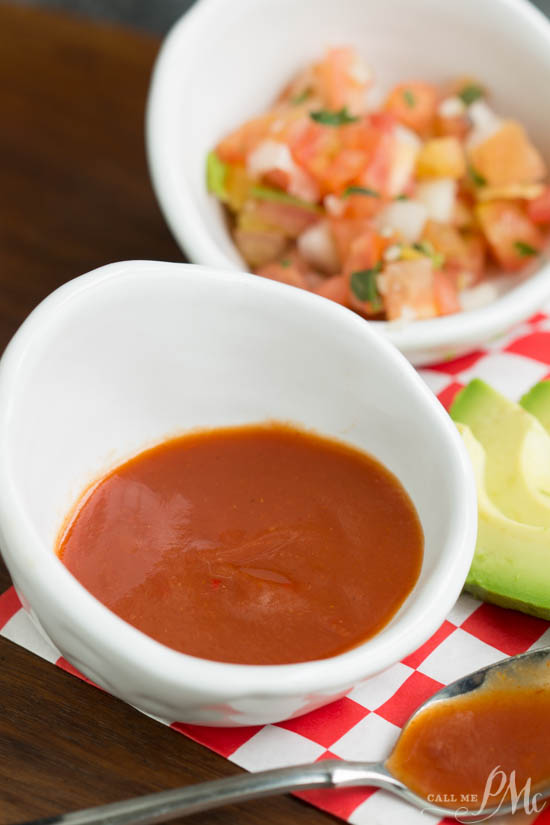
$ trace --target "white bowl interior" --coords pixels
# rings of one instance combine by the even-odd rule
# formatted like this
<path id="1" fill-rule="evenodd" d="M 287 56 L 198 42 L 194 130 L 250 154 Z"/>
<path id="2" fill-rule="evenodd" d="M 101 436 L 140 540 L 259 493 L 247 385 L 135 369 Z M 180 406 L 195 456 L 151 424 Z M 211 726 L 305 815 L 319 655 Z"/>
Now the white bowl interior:
<path id="1" fill-rule="evenodd" d="M 231 4 L 223 0 L 203 0 L 175 26 L 164 47 L 155 74 L 148 118 L 148 139 L 153 178 L 166 216 L 175 235 L 194 261 L 239 268 L 243 266 L 228 234 L 220 207 L 205 189 L 205 156 L 222 136 L 248 118 L 263 111 L 294 72 L 319 55 L 327 45 L 354 44 L 373 68 L 382 89 L 408 77 L 439 81 L 466 74 L 477 76 L 491 91 L 491 101 L 499 112 L 521 120 L 550 163 L 550 108 L 544 102 L 544 81 L 550 74 L 550 23 L 524 0 L 463 0 L 459 3 L 447 3 L 440 0 L 385 0 L 381 2 L 362 0 L 240 0 Z"/>

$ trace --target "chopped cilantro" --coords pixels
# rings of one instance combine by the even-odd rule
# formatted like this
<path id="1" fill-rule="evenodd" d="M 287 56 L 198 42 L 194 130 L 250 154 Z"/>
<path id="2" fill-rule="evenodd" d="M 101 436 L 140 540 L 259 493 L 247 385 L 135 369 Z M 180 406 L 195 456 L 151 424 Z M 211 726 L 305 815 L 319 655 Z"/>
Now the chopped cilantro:
<path id="1" fill-rule="evenodd" d="M 350 114 L 346 106 L 337 111 L 323 110 L 310 112 L 310 118 L 316 122 L 324 125 L 339 126 L 349 124 L 358 121 L 359 118 Z"/>
<path id="2" fill-rule="evenodd" d="M 415 97 L 410 89 L 405 89 L 403 92 L 403 98 L 408 107 L 413 108 L 416 103 Z"/>
<path id="3" fill-rule="evenodd" d="M 523 241 L 519 240 L 514 242 L 514 246 L 520 256 L 525 257 L 532 256 L 538 254 L 538 250 L 529 244 Z"/>
<path id="4" fill-rule="evenodd" d="M 459 93 L 458 91 L 458 96 L 463 102 L 467 106 L 471 105 L 474 102 L 484 96 L 484 92 L 482 88 L 475 84 L 467 84 Z"/>
<path id="5" fill-rule="evenodd" d="M 413 248 L 418 251 L 425 255 L 430 256 L 433 252 L 433 248 L 432 244 L 428 241 L 419 241 L 421 242 L 416 242 L 412 244 Z"/>
<path id="6" fill-rule="evenodd" d="M 287 268 L 291 265 L 291 263 L 290 259 L 286 258 L 282 258 L 279 263 L 282 267 Z"/>
<path id="7" fill-rule="evenodd" d="M 225 186 L 225 182 L 228 165 L 221 160 L 215 151 L 208 152 L 206 174 L 208 191 L 223 201 L 227 196 Z"/>
<path id="8" fill-rule="evenodd" d="M 358 186 L 348 186 L 341 197 L 345 198 L 351 195 L 361 195 L 368 196 L 376 198 L 380 198 L 380 193 L 373 189 L 368 187 Z"/>
<path id="9" fill-rule="evenodd" d="M 369 269 L 359 270 L 352 273 L 350 281 L 351 288 L 356 297 L 361 301 L 368 301 L 373 312 L 379 312 L 382 308 L 382 303 L 376 280 L 376 275 L 382 270 L 382 265 L 379 261 L 375 266 Z"/>
<path id="10" fill-rule="evenodd" d="M 298 105 L 306 101 L 310 97 L 311 93 L 311 89 L 306 88 L 290 100 L 293 105 Z"/>
<path id="11" fill-rule="evenodd" d="M 406 193 L 402 193 L 398 195 L 394 198 L 394 199 L 398 201 L 408 200 L 410 198 L 409 197 Z"/>
<path id="12" fill-rule="evenodd" d="M 471 179 L 475 186 L 479 187 L 487 185 L 487 180 L 472 166 L 468 164 L 468 173 Z"/>

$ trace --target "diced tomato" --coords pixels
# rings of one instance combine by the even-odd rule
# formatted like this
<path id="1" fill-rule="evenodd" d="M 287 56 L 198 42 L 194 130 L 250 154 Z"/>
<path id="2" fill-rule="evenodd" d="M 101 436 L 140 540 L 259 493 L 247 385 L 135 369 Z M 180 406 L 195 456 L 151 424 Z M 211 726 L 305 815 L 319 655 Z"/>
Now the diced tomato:
<path id="1" fill-rule="evenodd" d="M 475 223 L 475 218 L 473 210 L 473 201 L 468 197 L 461 193 L 456 197 L 455 202 L 454 213 L 452 219 L 452 224 L 460 229 L 472 229 Z"/>
<path id="2" fill-rule="evenodd" d="M 248 155 L 255 147 L 268 133 L 271 125 L 277 116 L 273 111 L 250 120 L 229 134 L 218 143 L 215 151 L 223 162 L 244 165 Z"/>
<path id="3" fill-rule="evenodd" d="M 348 305 L 348 280 L 342 275 L 335 275 L 325 279 L 321 285 L 315 290 L 317 294 L 341 304 L 344 305 Z"/>
<path id="4" fill-rule="evenodd" d="M 427 256 L 413 260 L 391 262 L 385 266 L 382 277 L 384 306 L 389 320 L 403 319 L 408 320 L 425 319 L 437 316 L 438 310 L 435 293 L 434 272 L 431 261 Z"/>
<path id="5" fill-rule="evenodd" d="M 393 119 L 387 115 L 375 115 L 362 118 L 357 122 L 339 127 L 328 126 L 312 121 L 300 123 L 292 133 L 289 140 L 291 151 L 296 162 L 316 180 L 324 194 L 331 193 L 340 193 L 351 184 L 370 186 L 376 189 L 383 188 L 387 179 L 391 156 Z"/>
<path id="6" fill-rule="evenodd" d="M 438 101 L 438 93 L 435 87 L 427 83 L 413 81 L 399 84 L 392 89 L 385 103 L 386 110 L 392 112 L 402 124 L 412 129 L 421 135 L 425 135 L 431 131 L 436 114 Z"/>
<path id="7" fill-rule="evenodd" d="M 337 47 L 329 50 L 322 61 L 314 67 L 315 86 L 314 90 L 321 98 L 324 104 L 329 110 L 338 111 L 345 106 L 353 114 L 362 114 L 365 110 L 365 92 L 370 85 L 372 76 L 368 67 L 359 56 L 354 48 L 348 47 Z"/>
<path id="8" fill-rule="evenodd" d="M 422 239 L 430 242 L 436 251 L 442 254 L 445 258 L 445 263 L 461 267 L 467 255 L 466 245 L 461 234 L 456 228 L 449 224 L 441 223 L 437 221 L 428 220 L 425 225 L 422 236 Z"/>
<path id="9" fill-rule="evenodd" d="M 535 183 L 543 179 L 546 173 L 546 167 L 541 155 L 529 139 L 522 125 L 515 121 L 504 121 L 500 128 L 483 141 L 470 148 L 469 153 L 471 165 L 489 186 L 504 186 L 509 184 L 530 183 Z"/>
<path id="10" fill-rule="evenodd" d="M 284 106 L 275 110 L 276 116 L 269 127 L 269 137 L 288 144 L 293 133 L 301 128 L 302 124 L 311 122 L 308 103 L 298 106 Z"/>
<path id="11" fill-rule="evenodd" d="M 279 232 L 267 229 L 250 229 L 237 227 L 234 232 L 234 239 L 238 249 L 245 260 L 251 267 L 258 267 L 268 263 L 282 254 L 287 244 L 287 239 Z"/>
<path id="12" fill-rule="evenodd" d="M 297 205 L 268 200 L 259 199 L 254 201 L 254 210 L 257 217 L 271 227 L 280 231 L 289 238 L 296 238 L 306 229 L 314 223 L 319 220 L 319 214 L 312 210 Z"/>
<path id="13" fill-rule="evenodd" d="M 367 155 L 362 149 L 350 148 L 346 147 L 344 139 L 346 127 L 337 128 L 320 124 L 310 120 L 299 129 L 291 138 L 290 147 L 295 161 L 305 169 L 318 183 L 322 193 L 339 192 L 356 178 L 367 163 Z"/>
<path id="14" fill-rule="evenodd" d="M 461 306 L 458 297 L 458 292 L 455 279 L 448 273 L 441 270 L 435 270 L 433 274 L 434 284 L 434 297 L 438 315 L 445 315 L 454 313 L 461 310 Z"/>
<path id="15" fill-rule="evenodd" d="M 302 106 L 279 106 L 266 113 L 248 121 L 221 140 L 217 146 L 216 151 L 220 159 L 226 163 L 245 164 L 248 156 L 264 139 L 271 138 L 285 143 L 294 131 L 299 128 L 300 123 L 311 123 L 308 110 Z"/>
<path id="16" fill-rule="evenodd" d="M 370 228 L 365 230 L 352 241 L 347 255 L 344 260 L 343 274 L 350 277 L 353 272 L 360 270 L 370 269 L 376 265 L 381 259 L 384 251 L 387 245 L 387 240 L 383 238 L 376 232 Z"/>
<path id="17" fill-rule="evenodd" d="M 535 224 L 550 224 L 550 185 L 539 196 L 527 202 L 527 215 Z"/>
<path id="18" fill-rule="evenodd" d="M 384 203 L 383 198 L 372 195 L 366 194 L 351 194 L 342 199 L 342 218 L 347 221 L 352 220 L 360 220 L 371 219 L 380 210 Z M 372 190 L 373 194 L 376 191 Z"/>
<path id="19" fill-rule="evenodd" d="M 266 277 L 304 288 L 343 304 L 368 317 L 427 318 L 459 311 L 459 293 L 486 278 L 488 254 L 505 270 L 522 269 L 544 246 L 543 226 L 550 233 L 550 191 L 544 159 L 519 121 L 501 119 L 485 104 L 485 91 L 475 78 L 464 77 L 439 87 L 413 80 L 396 85 L 376 112 L 366 113 L 366 93 L 373 76 L 353 47 L 330 48 L 321 60 L 306 67 L 286 87 L 267 113 L 252 119 L 223 139 L 209 159 L 208 174 L 209 188 L 232 214 L 234 239 L 249 267 Z M 385 251 L 393 242 L 397 247 L 384 259 Z M 426 220 L 426 213 L 440 220 Z M 430 242 L 423 247 L 414 241 Z"/>
<path id="20" fill-rule="evenodd" d="M 472 126 L 466 114 L 462 114 L 450 117 L 445 117 L 437 113 L 434 123 L 434 132 L 436 136 L 445 137 L 453 137 L 458 138 L 462 142 Z"/>
<path id="21" fill-rule="evenodd" d="M 373 195 L 363 194 L 352 195 L 345 198 L 345 206 L 343 214 L 345 219 L 355 219 L 362 220 L 371 219 L 380 211 L 383 206 L 385 201 L 382 197 L 377 197 Z M 364 188 L 370 189 L 369 186 Z"/>
<path id="22" fill-rule="evenodd" d="M 476 214 L 490 248 L 497 261 L 504 269 L 511 270 L 519 269 L 525 265 L 531 256 L 542 248 L 544 239 L 540 231 L 527 215 L 525 208 L 518 202 L 504 200 L 477 204 Z"/>
<path id="23" fill-rule="evenodd" d="M 288 172 L 281 169 L 272 169 L 265 173 L 262 178 L 263 182 L 273 187 L 287 192 L 290 180 L 290 175 Z"/>
<path id="24" fill-rule="evenodd" d="M 486 264 L 487 244 L 483 235 L 478 231 L 467 231 L 462 235 L 467 251 L 463 263 L 463 268 L 465 272 L 469 273 L 473 276 L 468 283 L 469 286 L 473 285 L 482 279 Z"/>
<path id="25" fill-rule="evenodd" d="M 333 235 L 340 260 L 342 263 L 348 257 L 352 244 L 356 238 L 371 231 L 371 224 L 368 219 L 358 218 L 335 217 L 329 219 L 331 230 Z"/>
<path id="26" fill-rule="evenodd" d="M 441 253 L 444 257 L 444 267 L 447 272 L 455 275 L 457 284 L 461 288 L 473 285 L 479 281 L 483 273 L 485 262 L 486 245 L 484 239 L 479 232 L 470 231 L 463 233 L 453 226 L 429 220 L 426 224 L 423 234 L 423 240 L 429 241 L 437 252 Z"/>
<path id="27" fill-rule="evenodd" d="M 379 315 L 382 310 L 382 306 L 373 305 L 371 301 L 362 299 L 352 287 L 352 280 L 355 273 L 366 270 L 373 270 L 381 261 L 383 253 L 388 244 L 387 240 L 371 229 L 367 229 L 352 242 L 347 256 L 344 261 L 344 269 L 343 274 L 348 283 L 348 296 L 347 303 L 354 310 L 369 317 Z"/>
<path id="28" fill-rule="evenodd" d="M 311 268 L 295 246 L 286 250 L 279 258 L 255 270 L 258 275 L 308 290 L 317 291 L 326 279 Z"/>
<path id="29" fill-rule="evenodd" d="M 283 257 L 280 261 L 274 261 L 256 269 L 256 274 L 260 276 L 300 288 L 307 289 L 306 281 L 303 273 L 299 267 Z"/>
<path id="30" fill-rule="evenodd" d="M 358 178 L 358 184 L 374 190 L 384 195 L 396 193 L 389 192 L 390 182 L 395 156 L 396 139 L 395 134 L 396 119 L 392 114 L 385 112 L 369 115 L 369 122 L 371 129 L 368 140 L 369 146 L 369 155 L 367 164 Z"/>

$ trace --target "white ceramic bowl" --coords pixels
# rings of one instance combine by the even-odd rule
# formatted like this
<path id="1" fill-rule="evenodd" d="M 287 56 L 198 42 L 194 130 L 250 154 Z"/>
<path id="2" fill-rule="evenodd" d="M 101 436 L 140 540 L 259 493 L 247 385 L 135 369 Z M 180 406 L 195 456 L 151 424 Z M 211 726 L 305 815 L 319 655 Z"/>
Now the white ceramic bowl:
<path id="1" fill-rule="evenodd" d="M 141 709 L 165 719 L 231 725 L 278 721 L 324 704 L 408 654 L 432 634 L 457 598 L 472 558 L 476 527 L 476 501 L 470 467 L 458 434 L 446 413 L 403 357 L 349 310 L 305 292 L 252 276 L 181 264 L 129 262 L 106 266 L 61 287 L 34 310 L 9 345 L 0 363 L 0 536 L 3 555 L 24 605 L 64 656 L 96 683 Z M 149 445 L 192 428 L 255 422 L 268 419 L 291 420 L 369 451 L 400 478 L 414 501 L 425 532 L 425 556 L 419 582 L 398 615 L 379 635 L 355 649 L 332 659 L 284 666 L 242 666 L 202 660 L 170 650 L 116 617 L 77 582 L 54 554 L 54 541 L 68 512 L 86 486 L 109 469 Z"/>
<path id="2" fill-rule="evenodd" d="M 354 44 L 373 67 L 382 89 L 408 77 L 439 81 L 467 73 L 481 78 L 490 90 L 496 109 L 521 119 L 550 163 L 550 112 L 545 91 L 550 72 L 550 22 L 526 0 L 382 0 L 201 0 L 176 24 L 163 45 L 153 75 L 147 114 L 147 145 L 151 174 L 156 194 L 172 233 L 193 262 L 239 270 L 244 265 L 229 236 L 220 206 L 205 190 L 205 155 L 225 133 L 253 115 L 262 112 L 295 71 L 318 56 L 327 45 Z M 379 322 L 373 324 L 417 365 L 447 358 L 474 348 L 536 311 L 550 296 L 550 270 L 548 266 L 517 287 L 518 279 L 511 281 L 512 290 L 486 308 L 404 326 Z"/>

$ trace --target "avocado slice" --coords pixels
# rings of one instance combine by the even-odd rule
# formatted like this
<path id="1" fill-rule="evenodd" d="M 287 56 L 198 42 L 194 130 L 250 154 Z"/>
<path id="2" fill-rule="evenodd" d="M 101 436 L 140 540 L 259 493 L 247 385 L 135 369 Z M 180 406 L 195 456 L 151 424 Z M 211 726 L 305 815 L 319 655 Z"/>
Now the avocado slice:
<path id="1" fill-rule="evenodd" d="M 508 518 L 490 500 L 485 487 L 486 469 L 486 457 L 484 449 L 468 427 L 459 423 L 458 427 L 472 462 L 477 489 L 478 505 L 478 537 L 473 561 L 464 588 L 477 597 L 504 607 L 512 608 L 550 621 L 550 528 L 526 525 Z"/>
<path id="2" fill-rule="evenodd" d="M 467 425 L 486 451 L 485 486 L 488 497 L 503 514 L 516 521 L 537 526 L 550 527 L 550 437 L 540 422 L 522 407 L 506 398 L 479 379 L 474 379 L 457 396 L 450 410 L 453 420 Z"/>
<path id="3" fill-rule="evenodd" d="M 521 406 L 532 415 L 538 419 L 546 431 L 550 433 L 550 381 L 542 381 L 533 386 L 531 390 L 522 397 L 520 401 Z"/>

